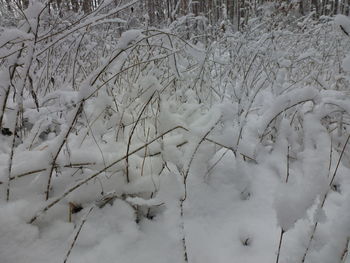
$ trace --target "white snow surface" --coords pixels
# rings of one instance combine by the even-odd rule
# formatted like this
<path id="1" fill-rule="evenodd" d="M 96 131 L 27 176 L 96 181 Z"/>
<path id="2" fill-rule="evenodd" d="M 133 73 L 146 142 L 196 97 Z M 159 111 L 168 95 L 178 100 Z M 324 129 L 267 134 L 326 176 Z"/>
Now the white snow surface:
<path id="1" fill-rule="evenodd" d="M 305 263 L 350 262 L 344 255 L 350 239 L 350 135 L 350 78 L 349 39 L 333 25 L 341 25 L 350 32 L 348 17 L 337 16 L 334 21 L 312 26 L 304 19 L 303 31 L 295 34 L 277 29 L 271 32 L 231 35 L 207 45 L 184 40 L 171 31 L 132 29 L 122 33 L 117 40 L 105 33 L 102 40 L 94 31 L 79 32 L 85 25 L 98 26 L 104 21 L 123 22 L 110 16 L 119 10 L 128 7 L 131 3 L 95 17 L 90 15 L 52 39 L 56 44 L 50 42 L 34 46 L 32 36 L 19 29 L 4 30 L 0 54 L 5 54 L 13 46 L 4 43 L 20 39 L 30 46 L 16 59 L 17 52 L 0 65 L 0 108 L 3 115 L 0 132 L 0 263 L 149 263 L 225 263 L 229 262 L 260 263 L 275 263 L 278 254 L 282 263 L 301 262 L 305 254 Z M 48 47 L 52 48 L 53 63 L 57 69 L 46 68 L 40 52 Z M 37 16 L 43 5 L 33 5 L 27 10 L 29 19 Z M 11 70 L 16 63 L 23 65 L 11 80 Z M 81 53 L 72 53 L 68 50 L 77 50 L 77 39 L 81 39 Z M 32 26 L 40 31 L 41 24 L 31 20 Z M 67 61 L 59 56 L 68 52 Z M 109 48 L 99 47 L 105 41 Z M 27 75 L 34 79 L 32 87 Z M 8 90 L 10 99 L 4 99 Z"/>

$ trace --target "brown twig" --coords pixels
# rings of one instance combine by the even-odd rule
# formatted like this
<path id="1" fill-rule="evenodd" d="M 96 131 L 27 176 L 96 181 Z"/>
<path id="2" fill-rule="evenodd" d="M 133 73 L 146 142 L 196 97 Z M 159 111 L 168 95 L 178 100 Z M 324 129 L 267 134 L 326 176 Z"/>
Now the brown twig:
<path id="1" fill-rule="evenodd" d="M 153 98 L 153 97 L 155 93 L 154 91 L 153 93 L 145 104 L 140 113 L 133 127 L 132 128 L 131 133 L 130 133 L 127 146 L 126 157 L 125 162 L 126 160 L 126 180 L 128 184 L 130 182 L 129 171 L 129 154 L 131 143 L 132 137 L 134 133 L 140 119 L 145 110 Z"/>
<path id="2" fill-rule="evenodd" d="M 184 189 L 185 190 L 184 197 L 180 199 L 180 216 L 181 220 L 182 240 L 182 244 L 184 255 L 184 261 L 187 263 L 188 261 L 188 253 L 186 241 L 185 225 L 184 220 L 184 210 L 183 206 L 185 201 L 187 197 L 187 180 L 191 166 L 191 165 L 198 150 L 200 146 L 204 141 L 207 136 L 211 133 L 219 122 L 221 118 L 221 116 L 218 121 L 211 127 L 201 139 L 196 146 L 196 147 L 193 152 L 190 160 L 185 171 L 183 171 L 183 175 Z"/>
<path id="3" fill-rule="evenodd" d="M 56 166 L 56 161 L 60 152 L 62 148 L 66 142 L 71 131 L 79 115 L 83 108 L 84 102 L 84 100 L 83 99 L 78 107 L 77 105 L 76 113 L 75 111 L 74 116 L 72 120 L 69 124 L 69 127 L 64 135 L 63 139 L 60 144 L 58 148 L 56 150 L 53 156 L 51 167 L 49 168 L 48 181 L 45 193 L 45 197 L 47 201 L 48 200 L 51 186 L 51 182 L 52 176 L 54 170 L 55 164 Z"/>
<path id="4" fill-rule="evenodd" d="M 25 176 L 34 174 L 42 172 L 48 169 L 46 168 L 41 168 L 35 170 L 29 171 L 15 175 L 13 175 L 10 177 L 10 181 L 14 180 L 18 178 L 25 177 Z M 82 168 L 83 166 L 92 165 L 96 165 L 96 163 L 92 163 L 86 162 L 88 163 L 79 163 L 67 164 L 63 165 L 60 167 L 71 168 Z M 61 166 L 59 165 L 56 164 L 54 168 L 56 169 Z M 5 182 L 0 181 L 0 185 L 4 183 Z"/>
<path id="5" fill-rule="evenodd" d="M 266 130 L 277 117 L 284 112 L 292 108 L 293 107 L 298 105 L 309 101 L 313 101 L 314 103 L 314 100 L 312 99 L 305 99 L 307 100 L 300 101 L 292 105 L 285 108 L 276 114 L 269 122 L 266 126 L 261 136 L 260 141 L 261 143 L 263 139 L 266 135 Z"/>
<path id="6" fill-rule="evenodd" d="M 346 243 L 345 247 L 341 256 L 341 263 L 345 262 L 346 259 L 348 255 L 349 245 L 350 237 L 347 237 Z"/>
<path id="7" fill-rule="evenodd" d="M 94 206 L 92 206 L 82 220 L 76 233 L 68 251 L 63 262 L 64 263 L 66 263 L 67 262 L 70 255 L 75 244 L 82 229 L 82 228 L 85 223 L 87 219 L 87 218 L 91 212 L 93 210 Z"/>
<path id="8" fill-rule="evenodd" d="M 285 232 L 282 227 L 281 230 L 279 241 L 278 252 L 277 251 L 276 263 L 280 262 L 279 261 L 281 248 L 282 244 L 283 236 Z"/>

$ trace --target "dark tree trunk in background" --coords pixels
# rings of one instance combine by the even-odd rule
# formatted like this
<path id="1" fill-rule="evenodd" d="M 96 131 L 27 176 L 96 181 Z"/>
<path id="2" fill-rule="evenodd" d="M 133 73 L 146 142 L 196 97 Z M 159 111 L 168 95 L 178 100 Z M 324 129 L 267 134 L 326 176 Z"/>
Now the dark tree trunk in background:
<path id="1" fill-rule="evenodd" d="M 165 2 L 162 0 L 153 0 L 154 2 L 155 9 L 156 23 L 159 25 L 163 23 L 165 19 L 164 12 L 163 2 Z"/>
<path id="2" fill-rule="evenodd" d="M 214 23 L 212 8 L 212 2 L 211 0 L 207 0 L 207 8 L 208 8 L 206 13 L 209 19 L 209 23 L 212 24 Z"/>
<path id="3" fill-rule="evenodd" d="M 185 15 L 188 14 L 188 0 L 181 0 L 180 13 L 181 15 Z"/>
<path id="4" fill-rule="evenodd" d="M 194 2 L 192 5 L 192 11 L 195 16 L 198 16 L 200 12 L 200 6 L 199 2 Z"/>
<path id="5" fill-rule="evenodd" d="M 90 0 L 83 0 L 83 12 L 86 13 L 90 13 L 92 10 L 92 1 Z"/>
<path id="6" fill-rule="evenodd" d="M 347 15 L 347 10 L 346 12 L 347 6 L 347 0 L 341 0 L 340 3 L 340 13 L 344 15 Z"/>
<path id="7" fill-rule="evenodd" d="M 226 4 L 227 8 L 227 12 L 228 18 L 231 22 L 232 23 L 235 21 L 233 20 L 234 14 L 234 0 L 227 0 Z"/>
<path id="8" fill-rule="evenodd" d="M 79 10 L 79 5 L 78 0 L 71 0 L 72 8 L 74 12 L 78 12 Z"/>
<path id="9" fill-rule="evenodd" d="M 10 0 L 6 0 L 7 10 L 10 12 L 12 12 L 11 4 Z"/>
<path id="10" fill-rule="evenodd" d="M 320 16 L 320 7 L 319 0 L 312 0 L 312 5 L 314 6 L 316 14 L 316 18 L 319 18 Z"/>
<path id="11" fill-rule="evenodd" d="M 242 0 L 242 6 L 244 14 L 244 25 L 247 25 L 248 23 L 249 16 L 250 14 L 249 12 L 250 4 L 244 0 Z"/>
<path id="12" fill-rule="evenodd" d="M 300 0 L 299 10 L 301 15 L 306 15 L 310 13 L 310 0 Z"/>
<path id="13" fill-rule="evenodd" d="M 334 0 L 334 7 L 333 12 L 334 16 L 336 14 L 338 14 L 339 10 L 339 0 Z"/>
<path id="14" fill-rule="evenodd" d="M 327 2 L 327 0 L 323 0 L 322 2 L 321 13 L 322 15 L 326 15 L 326 8 L 328 0 Z"/>
<path id="15" fill-rule="evenodd" d="M 150 25 L 154 25 L 155 19 L 155 14 L 154 1 L 152 0 L 148 0 L 147 3 L 147 8 L 149 19 L 149 21 Z"/>
<path id="16" fill-rule="evenodd" d="M 169 21 L 169 18 L 172 23 L 171 8 L 171 4 L 170 0 L 167 0 L 167 4 L 166 2 L 167 6 L 167 18 Z"/>
<path id="17" fill-rule="evenodd" d="M 213 16 L 215 21 L 218 21 L 219 19 L 219 14 L 220 16 L 218 9 L 217 0 L 214 0 L 213 11 Z"/>
<path id="18" fill-rule="evenodd" d="M 240 0 L 235 0 L 234 3 L 234 8 L 233 23 L 234 29 L 235 31 L 239 31 L 240 29 Z"/>
<path id="19" fill-rule="evenodd" d="M 329 14 L 332 15 L 334 14 L 334 1 L 331 1 Z"/>
<path id="20" fill-rule="evenodd" d="M 20 5 L 22 9 L 23 10 L 27 9 L 29 4 L 29 0 L 22 0 Z"/>

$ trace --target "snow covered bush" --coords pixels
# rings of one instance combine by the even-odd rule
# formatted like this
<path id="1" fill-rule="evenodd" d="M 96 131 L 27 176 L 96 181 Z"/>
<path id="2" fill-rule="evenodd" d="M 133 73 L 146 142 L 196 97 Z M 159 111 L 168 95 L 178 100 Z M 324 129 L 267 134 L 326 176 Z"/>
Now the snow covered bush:
<path id="1" fill-rule="evenodd" d="M 319 262 L 326 258 L 330 262 L 345 262 L 350 235 L 348 205 L 350 186 L 348 176 L 350 163 L 349 128 L 349 78 L 346 59 L 350 42 L 337 23 L 327 20 L 317 23 L 306 23 L 310 17 L 303 18 L 299 27 L 264 27 L 259 20 L 250 21 L 246 32 L 233 33 L 229 30 L 203 35 L 209 27 L 204 17 L 187 16 L 174 21 L 168 29 L 148 27 L 125 30 L 125 20 L 118 15 L 135 2 L 115 7 L 113 1 L 107 1 L 88 14 L 66 17 L 49 13 L 46 6 L 33 0 L 16 27 L 3 27 L 0 31 L 0 169 L 1 212 L 0 221 L 0 257 L 5 262 L 229 262 Z"/>

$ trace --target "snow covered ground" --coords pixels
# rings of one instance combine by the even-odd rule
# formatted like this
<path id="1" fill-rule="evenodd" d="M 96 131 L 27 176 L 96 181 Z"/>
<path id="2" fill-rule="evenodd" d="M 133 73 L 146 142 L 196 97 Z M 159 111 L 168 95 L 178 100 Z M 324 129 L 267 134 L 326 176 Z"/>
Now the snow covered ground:
<path id="1" fill-rule="evenodd" d="M 350 39 L 343 31 L 350 28 L 348 17 L 325 18 L 319 22 L 301 21 L 295 31 L 276 29 L 254 30 L 262 25 L 253 23 L 246 33 L 225 33 L 210 43 L 192 43 L 178 36 L 174 28 L 163 30 L 132 30 L 125 32 L 117 39 L 107 37 L 97 30 L 84 31 L 80 29 L 97 22 L 96 18 L 88 17 L 44 43 L 35 40 L 25 24 L 17 29 L 1 29 L 0 55 L 7 57 L 0 66 L 1 107 L 0 162 L 0 263 L 74 262 L 127 263 L 152 262 L 156 263 L 271 262 L 350 262 L 347 251 L 350 235 L 350 153 L 349 136 L 350 114 L 349 69 Z M 25 11 L 32 26 L 45 36 L 45 25 L 36 22 L 39 6 L 33 6 Z M 13 40 L 20 47 L 19 38 L 27 45 L 24 53 L 11 53 Z M 11 74 L 13 67 L 18 73 Z"/>

